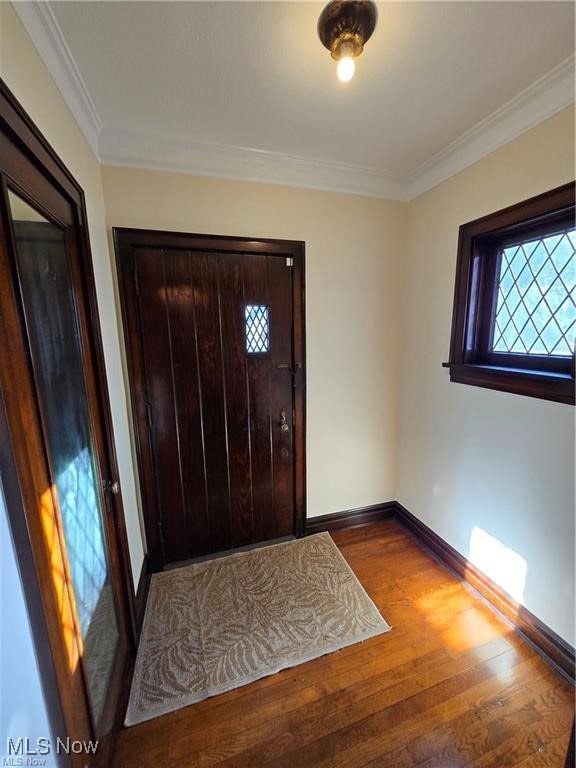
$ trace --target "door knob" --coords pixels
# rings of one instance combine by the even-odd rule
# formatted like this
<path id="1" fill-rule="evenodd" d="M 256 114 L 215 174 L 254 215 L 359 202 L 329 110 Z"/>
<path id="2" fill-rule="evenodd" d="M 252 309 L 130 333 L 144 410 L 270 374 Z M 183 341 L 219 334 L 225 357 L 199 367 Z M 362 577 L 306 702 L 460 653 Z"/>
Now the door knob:
<path id="1" fill-rule="evenodd" d="M 285 410 L 282 410 L 280 416 L 280 430 L 285 433 L 289 431 L 290 427 L 287 421 L 286 412 Z"/>
<path id="2" fill-rule="evenodd" d="M 104 491 L 115 495 L 119 494 L 120 490 L 119 481 L 111 481 L 109 480 L 104 482 Z"/>

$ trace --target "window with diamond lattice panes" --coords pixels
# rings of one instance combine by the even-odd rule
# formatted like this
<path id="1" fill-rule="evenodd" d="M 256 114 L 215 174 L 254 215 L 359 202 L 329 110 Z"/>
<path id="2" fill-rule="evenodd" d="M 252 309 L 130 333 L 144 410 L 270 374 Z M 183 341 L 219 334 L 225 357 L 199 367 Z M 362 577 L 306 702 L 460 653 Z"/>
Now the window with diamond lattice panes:
<path id="1" fill-rule="evenodd" d="M 266 305 L 246 305 L 245 310 L 245 328 L 246 348 L 247 354 L 263 354 L 269 352 L 269 307 Z"/>
<path id="2" fill-rule="evenodd" d="M 449 362 L 444 364 L 450 371 L 450 381 L 569 404 L 575 404 L 576 282 L 576 225 L 575 182 L 564 185 L 460 226 Z"/>
<path id="3" fill-rule="evenodd" d="M 572 230 L 506 247 L 499 254 L 500 262 L 497 303 L 494 326 L 492 348 L 494 352 L 537 355 L 571 356 L 576 330 L 576 231 Z"/>

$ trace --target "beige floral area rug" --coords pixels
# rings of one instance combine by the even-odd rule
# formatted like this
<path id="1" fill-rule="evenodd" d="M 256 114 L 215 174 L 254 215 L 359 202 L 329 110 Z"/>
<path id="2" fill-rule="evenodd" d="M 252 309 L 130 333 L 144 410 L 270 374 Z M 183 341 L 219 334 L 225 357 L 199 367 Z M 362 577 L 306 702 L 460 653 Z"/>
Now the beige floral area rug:
<path id="1" fill-rule="evenodd" d="M 327 532 L 310 537 L 240 553 L 155 574 L 152 579 L 125 725 L 133 725 L 172 711 L 385 632 L 391 630 L 360 584 Z"/>

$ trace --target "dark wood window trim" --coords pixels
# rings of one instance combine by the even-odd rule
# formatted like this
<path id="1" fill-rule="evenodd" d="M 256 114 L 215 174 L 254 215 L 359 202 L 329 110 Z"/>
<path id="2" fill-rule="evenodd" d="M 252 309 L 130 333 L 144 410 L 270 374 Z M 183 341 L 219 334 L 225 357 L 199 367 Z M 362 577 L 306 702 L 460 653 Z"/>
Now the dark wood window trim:
<path id="1" fill-rule="evenodd" d="M 449 362 L 443 364 L 450 370 L 450 381 L 570 404 L 575 403 L 574 358 L 496 353 L 489 350 L 489 339 L 494 317 L 498 269 L 498 254 L 503 247 L 521 241 L 553 234 L 574 224 L 575 198 L 575 184 L 572 182 L 497 212 L 460 226 Z"/>

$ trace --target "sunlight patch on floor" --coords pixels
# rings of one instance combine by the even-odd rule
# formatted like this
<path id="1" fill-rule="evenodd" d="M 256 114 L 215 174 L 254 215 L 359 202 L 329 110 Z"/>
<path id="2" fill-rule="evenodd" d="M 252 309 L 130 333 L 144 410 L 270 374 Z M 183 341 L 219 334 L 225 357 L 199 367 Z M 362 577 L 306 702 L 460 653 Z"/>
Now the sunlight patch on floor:
<path id="1" fill-rule="evenodd" d="M 434 635 L 453 653 L 457 654 L 465 652 L 476 646 L 491 642 L 508 634 L 509 630 L 494 619 L 486 607 L 475 605 L 475 599 L 462 582 L 457 581 L 422 595 L 416 599 L 415 604 L 425 620 L 428 628 L 423 632 L 426 637 L 430 631 Z"/>

